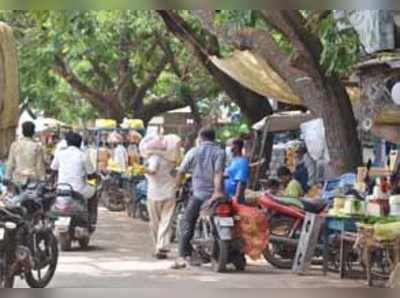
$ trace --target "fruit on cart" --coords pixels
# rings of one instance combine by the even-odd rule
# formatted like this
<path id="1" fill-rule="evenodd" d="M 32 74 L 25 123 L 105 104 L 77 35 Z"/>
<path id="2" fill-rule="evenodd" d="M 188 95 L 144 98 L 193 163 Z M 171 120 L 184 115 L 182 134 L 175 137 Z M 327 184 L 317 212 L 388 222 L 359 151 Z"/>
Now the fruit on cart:
<path id="1" fill-rule="evenodd" d="M 380 240 L 384 240 L 386 241 L 393 240 L 399 237 L 400 237 L 400 221 L 396 222 L 390 223 L 378 223 L 374 225 L 374 227 L 375 237 Z"/>

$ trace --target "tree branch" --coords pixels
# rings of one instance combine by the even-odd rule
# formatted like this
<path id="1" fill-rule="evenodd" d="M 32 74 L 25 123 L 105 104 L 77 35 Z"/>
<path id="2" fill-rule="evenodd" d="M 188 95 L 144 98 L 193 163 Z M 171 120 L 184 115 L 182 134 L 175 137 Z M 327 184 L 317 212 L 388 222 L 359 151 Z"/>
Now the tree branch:
<path id="1" fill-rule="evenodd" d="M 121 114 L 120 108 L 115 105 L 114 98 L 110 95 L 106 95 L 95 89 L 83 83 L 70 68 L 65 61 L 63 56 L 59 54 L 55 56 L 55 69 L 60 76 L 64 78 L 66 82 L 82 96 L 88 99 L 95 107 L 99 108 L 104 111 L 111 111 L 111 113 L 114 117 Z"/>
<path id="2" fill-rule="evenodd" d="M 187 104 L 183 101 L 180 100 L 180 99 L 173 95 L 169 95 L 161 98 L 150 100 L 144 107 L 144 110 L 142 114 L 143 116 L 144 121 L 146 122 L 150 121 L 152 117 L 159 115 L 172 110 L 185 107 Z"/>
<path id="3" fill-rule="evenodd" d="M 318 37 L 314 35 L 311 31 L 306 29 L 305 24 L 306 21 L 299 11 L 295 10 L 280 10 L 275 12 L 266 11 L 261 12 L 261 15 L 266 22 L 279 29 L 282 34 L 284 34 L 288 41 L 292 43 L 296 52 L 296 56 L 301 56 L 305 59 L 307 64 L 314 66 L 313 69 L 309 68 L 306 71 L 311 71 L 319 68 L 320 59 L 323 47 Z"/>
<path id="4" fill-rule="evenodd" d="M 152 88 L 157 81 L 158 78 L 162 72 L 165 68 L 169 61 L 168 57 L 165 55 L 154 69 L 148 76 L 144 82 L 136 91 L 134 96 L 134 100 L 136 100 L 143 99 L 146 94 L 147 91 Z"/>

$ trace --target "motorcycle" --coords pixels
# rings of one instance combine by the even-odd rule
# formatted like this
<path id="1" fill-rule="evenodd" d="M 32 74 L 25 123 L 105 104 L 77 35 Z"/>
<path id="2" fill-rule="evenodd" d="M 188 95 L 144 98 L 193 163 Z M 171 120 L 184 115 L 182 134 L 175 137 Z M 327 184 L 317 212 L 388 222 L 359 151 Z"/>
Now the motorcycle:
<path id="1" fill-rule="evenodd" d="M 281 269 L 291 269 L 294 261 L 299 240 L 306 212 L 318 214 L 323 214 L 327 206 L 326 201 L 317 199 L 309 200 L 304 200 L 288 198 L 282 198 L 274 197 L 264 194 L 260 199 L 260 206 L 265 210 L 268 221 L 270 237 L 269 242 L 264 252 L 264 256 L 267 261 L 274 266 Z"/>
<path id="2" fill-rule="evenodd" d="M 81 249 L 86 249 L 89 247 L 90 239 L 95 230 L 95 226 L 97 219 L 97 205 L 95 210 L 89 210 L 89 204 L 94 202 L 89 202 L 80 194 L 74 191 L 71 185 L 67 184 L 59 184 L 57 187 L 57 196 L 56 201 L 52 209 L 52 214 L 58 219 L 55 221 L 56 233 L 62 251 L 70 251 L 74 242 L 78 242 Z M 90 200 L 97 200 L 97 193 L 96 196 Z"/>
<path id="3" fill-rule="evenodd" d="M 48 215 L 55 198 L 54 192 L 43 184 L 29 184 L 26 189 L 9 198 L 12 203 L 9 202 L 0 207 L 0 288 L 12 288 L 14 285 L 15 277 L 18 276 L 25 280 L 29 287 L 34 288 L 44 288 L 49 284 L 55 273 L 58 262 L 58 245 L 57 240 L 53 232 L 53 221 Z"/>
<path id="4" fill-rule="evenodd" d="M 180 223 L 182 219 L 188 202 L 192 195 L 192 182 L 191 177 L 187 179 L 186 178 L 185 182 L 181 188 L 177 193 L 176 199 L 177 198 L 176 204 L 171 224 L 171 236 L 170 240 L 172 244 L 173 243 L 177 241 L 180 237 Z"/>
<path id="5" fill-rule="evenodd" d="M 130 195 L 126 203 L 128 216 L 134 218 L 139 218 L 146 222 L 150 221 L 147 205 L 147 179 L 143 177 L 138 178 L 136 177 L 132 179 Z"/>
<path id="6" fill-rule="evenodd" d="M 105 177 L 103 189 L 101 193 L 101 200 L 106 208 L 110 211 L 115 212 L 120 212 L 126 210 L 126 198 L 128 197 L 128 193 L 122 187 L 122 174 L 115 172 L 111 172 Z"/>
<path id="7" fill-rule="evenodd" d="M 220 198 L 211 202 L 210 206 L 204 206 L 196 225 L 194 237 L 192 243 L 194 250 L 194 255 L 201 259 L 205 263 L 211 262 L 213 270 L 218 273 L 225 272 L 228 264 L 233 264 L 238 271 L 244 271 L 247 263 L 242 249 L 243 241 L 235 238 L 234 233 L 235 220 L 230 199 L 226 198 Z"/>

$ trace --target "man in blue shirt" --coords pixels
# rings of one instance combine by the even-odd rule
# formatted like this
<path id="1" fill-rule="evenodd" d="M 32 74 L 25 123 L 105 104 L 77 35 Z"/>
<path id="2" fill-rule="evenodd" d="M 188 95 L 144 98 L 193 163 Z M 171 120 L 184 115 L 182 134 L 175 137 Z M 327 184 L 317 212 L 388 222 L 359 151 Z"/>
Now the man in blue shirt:
<path id="1" fill-rule="evenodd" d="M 179 243 L 179 257 L 173 267 L 175 269 L 185 268 L 189 263 L 193 264 L 191 259 L 192 251 L 191 241 L 193 237 L 196 223 L 200 213 L 202 205 L 208 200 L 220 197 L 224 195 L 223 183 L 225 164 L 225 152 L 219 145 L 215 143 L 215 131 L 212 129 L 202 129 L 199 134 L 200 142 L 200 146 L 192 149 L 187 153 L 178 171 L 178 180 L 180 184 L 184 176 L 188 172 L 192 172 L 193 195 L 186 208 L 184 217 L 181 224 L 181 237 Z"/>
<path id="2" fill-rule="evenodd" d="M 229 197 L 236 197 L 242 204 L 244 201 L 244 194 L 250 172 L 248 159 L 243 156 L 243 152 L 244 142 L 242 139 L 234 139 L 232 146 L 232 151 L 233 157 L 231 163 L 225 172 L 226 179 L 225 180 L 225 191 Z"/>

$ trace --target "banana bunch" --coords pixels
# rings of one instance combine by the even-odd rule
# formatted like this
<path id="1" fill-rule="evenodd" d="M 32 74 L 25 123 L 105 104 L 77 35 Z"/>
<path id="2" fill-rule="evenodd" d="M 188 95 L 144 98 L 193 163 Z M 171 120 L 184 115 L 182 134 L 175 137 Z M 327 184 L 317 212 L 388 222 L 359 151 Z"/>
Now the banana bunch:
<path id="1" fill-rule="evenodd" d="M 128 167 L 126 175 L 129 176 L 143 176 L 145 173 L 145 169 L 144 165 L 142 165 L 138 163 L 134 163 L 133 166 Z"/>

